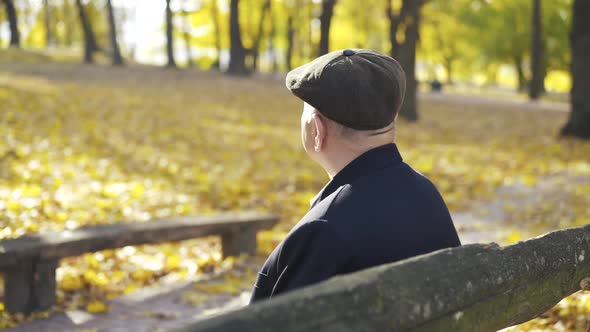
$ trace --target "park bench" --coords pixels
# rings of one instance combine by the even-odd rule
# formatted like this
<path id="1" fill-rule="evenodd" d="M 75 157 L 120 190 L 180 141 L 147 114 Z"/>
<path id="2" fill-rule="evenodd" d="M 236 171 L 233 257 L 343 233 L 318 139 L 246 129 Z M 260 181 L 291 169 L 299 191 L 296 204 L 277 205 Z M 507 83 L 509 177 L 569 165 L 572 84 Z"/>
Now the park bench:
<path id="1" fill-rule="evenodd" d="M 232 256 L 244 253 L 253 255 L 256 250 L 256 231 L 272 227 L 278 220 L 274 215 L 251 212 L 243 212 L 194 217 L 182 217 L 156 220 L 144 222 L 124 223 L 85 227 L 69 231 L 50 232 L 0 241 L 0 271 L 4 276 L 4 305 L 9 312 L 29 312 L 46 309 L 56 302 L 56 285 L 55 274 L 60 258 L 78 256 L 85 253 L 134 245 L 170 242 L 215 235 L 221 236 L 223 256 Z"/>
<path id="2" fill-rule="evenodd" d="M 590 226 L 551 232 L 544 236 L 505 247 L 494 244 L 472 244 L 436 252 L 330 279 L 324 282 L 221 315 L 190 324 L 177 331 L 222 332 L 275 331 L 294 332 L 428 331 L 493 331 L 530 320 L 543 313 L 565 297 L 581 289 L 590 290 Z"/>

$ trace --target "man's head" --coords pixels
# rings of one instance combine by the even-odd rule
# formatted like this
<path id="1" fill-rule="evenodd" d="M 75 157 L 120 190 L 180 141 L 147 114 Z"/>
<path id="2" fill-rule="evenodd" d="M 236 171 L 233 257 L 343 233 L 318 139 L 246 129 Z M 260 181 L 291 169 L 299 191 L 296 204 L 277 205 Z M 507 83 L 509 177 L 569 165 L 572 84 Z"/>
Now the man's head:
<path id="1" fill-rule="evenodd" d="M 393 142 L 394 138 L 394 125 L 405 94 L 405 75 L 399 63 L 392 58 L 371 50 L 345 50 L 330 53 L 319 58 L 288 73 L 286 81 L 287 88 L 295 95 L 304 101 L 304 110 L 302 116 L 302 138 L 304 147 L 310 156 L 322 165 L 332 176 L 352 156 L 357 156 L 374 147 Z"/>

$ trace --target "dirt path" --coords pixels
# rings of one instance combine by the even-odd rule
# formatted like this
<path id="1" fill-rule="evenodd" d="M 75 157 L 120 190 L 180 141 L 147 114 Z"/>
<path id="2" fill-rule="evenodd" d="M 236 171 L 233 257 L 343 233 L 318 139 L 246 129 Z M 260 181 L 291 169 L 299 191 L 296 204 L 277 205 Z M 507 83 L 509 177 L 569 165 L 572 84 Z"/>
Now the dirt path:
<path id="1" fill-rule="evenodd" d="M 524 111 L 541 111 L 564 112 L 569 112 L 569 103 L 546 101 L 545 100 L 534 102 L 527 99 L 521 99 L 515 96 L 515 98 L 460 94 L 444 92 L 445 93 L 434 93 L 424 92 L 419 94 L 419 99 L 424 101 L 438 103 L 445 103 L 455 105 L 462 108 L 469 108 L 473 106 L 490 106 L 497 110 L 506 109 L 512 110 L 517 109 Z"/>
<path id="2" fill-rule="evenodd" d="M 229 272 L 214 274 L 199 280 L 192 280 L 180 282 L 163 280 L 156 285 L 139 290 L 135 293 L 117 298 L 109 301 L 110 312 L 102 314 L 91 314 L 83 310 L 73 310 L 54 315 L 50 318 L 26 323 L 16 328 L 9 329 L 5 331 L 18 332 L 41 331 L 47 332 L 86 331 L 100 331 L 117 332 L 121 331 L 148 332 L 181 327 L 189 322 L 221 312 L 241 307 L 248 303 L 250 294 L 250 288 L 253 283 L 252 277 L 245 277 L 244 282 L 239 285 L 239 290 L 232 294 L 226 293 L 206 294 L 195 289 L 195 285 L 219 284 L 224 282 Z M 252 276 L 263 262 L 259 256 L 245 260 L 240 267 L 244 276 Z"/>

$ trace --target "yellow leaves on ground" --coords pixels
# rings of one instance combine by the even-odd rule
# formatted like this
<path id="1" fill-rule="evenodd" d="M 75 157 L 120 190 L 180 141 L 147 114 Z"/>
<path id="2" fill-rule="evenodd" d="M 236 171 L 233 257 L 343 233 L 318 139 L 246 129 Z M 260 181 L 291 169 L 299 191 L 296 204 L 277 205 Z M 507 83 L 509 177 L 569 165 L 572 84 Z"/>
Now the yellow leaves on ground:
<path id="1" fill-rule="evenodd" d="M 261 255 L 268 254 L 284 239 L 288 232 L 274 231 L 262 231 L 257 234 L 257 239 L 259 244 L 258 251 Z"/>
<path id="2" fill-rule="evenodd" d="M 63 276 L 60 284 L 62 289 L 65 291 L 74 291 L 81 290 L 84 286 L 83 280 L 79 275 L 71 274 L 67 274 Z"/>
<path id="3" fill-rule="evenodd" d="M 215 296 L 223 295 L 226 296 L 236 296 L 241 294 L 244 292 L 249 292 L 255 281 L 257 270 L 245 269 L 243 265 L 244 261 L 243 259 L 239 259 L 236 261 L 232 261 L 234 268 L 221 277 L 210 280 L 199 281 L 194 284 L 195 291 L 187 291 L 182 294 L 181 300 L 196 306 L 201 306 L 211 299 L 215 299 Z"/>
<path id="4" fill-rule="evenodd" d="M 70 304 L 75 303 L 76 296 L 81 294 L 87 298 L 104 299 L 110 299 L 123 294 L 129 294 L 156 281 L 164 275 L 180 280 L 195 276 L 203 271 L 213 271 L 220 268 L 225 269 L 231 268 L 236 261 L 235 257 L 229 257 L 225 259 L 221 258 L 219 240 L 215 238 L 205 238 L 205 239 L 185 241 L 178 244 L 165 244 L 153 246 L 126 247 L 120 250 L 107 250 L 95 253 L 89 253 L 79 257 L 65 259 L 63 264 L 57 271 L 58 286 L 61 292 L 59 297 L 61 305 L 71 308 Z"/>
<path id="5" fill-rule="evenodd" d="M 175 270 L 179 268 L 181 263 L 181 259 L 180 257 L 176 255 L 173 255 L 166 258 L 165 267 L 165 269 L 170 270 Z"/>
<path id="6" fill-rule="evenodd" d="M 0 65 L 0 238 L 13 238 L 29 233 L 68 229 L 123 220 L 145 221 L 152 218 L 251 209 L 271 211 L 279 215 L 282 223 L 273 231 L 259 233 L 260 253 L 268 254 L 309 207 L 309 201 L 328 180 L 325 172 L 305 155 L 300 145 L 300 102 L 289 94 L 279 80 L 260 78 L 241 80 L 217 74 L 192 71 L 167 71 L 144 67 L 123 69 L 58 65 L 11 67 L 14 62 L 8 67 Z M 421 104 L 421 121 L 414 124 L 400 122 L 397 131 L 397 143 L 406 161 L 433 180 L 453 211 L 469 209 L 473 203 L 495 198 L 497 187 L 511 184 L 537 188 L 548 177 L 563 177 L 560 193 L 551 193 L 552 198 L 532 202 L 525 207 L 516 204 L 506 211 L 513 228 L 543 225 L 543 229 L 578 225 L 590 221 L 590 196 L 586 180 L 590 175 L 590 143 L 570 140 L 556 140 L 556 132 L 568 115 L 555 112 L 523 112 L 516 106 L 499 109 L 494 105 L 465 106 L 442 101 L 424 100 Z M 165 275 L 181 279 L 221 268 L 219 240 L 203 239 L 176 244 L 130 247 L 64 259 L 58 271 L 58 309 L 87 308 L 90 304 L 152 284 Z M 217 285 L 195 291 L 197 300 L 208 291 L 237 292 L 235 287 Z"/>
<path id="7" fill-rule="evenodd" d="M 518 231 L 515 230 L 508 234 L 507 240 L 508 244 L 513 244 L 519 241 L 523 240 L 523 236 L 522 232 Z"/>
<path id="8" fill-rule="evenodd" d="M 104 303 L 103 302 L 98 300 L 96 300 L 89 302 L 86 306 L 86 310 L 91 313 L 103 313 L 108 311 L 108 306 Z"/>
<path id="9" fill-rule="evenodd" d="M 195 289 L 202 292 L 206 294 L 214 294 L 225 293 L 235 295 L 240 294 L 241 292 L 240 288 L 236 287 L 233 282 L 229 282 L 225 281 L 227 282 L 223 282 L 215 284 L 196 284 Z"/>
<path id="10" fill-rule="evenodd" d="M 558 332 L 565 331 L 587 331 L 588 327 L 588 316 L 590 312 L 590 292 L 579 292 L 562 300 L 554 307 L 536 319 L 514 327 L 506 329 L 507 332 L 542 331 Z"/>

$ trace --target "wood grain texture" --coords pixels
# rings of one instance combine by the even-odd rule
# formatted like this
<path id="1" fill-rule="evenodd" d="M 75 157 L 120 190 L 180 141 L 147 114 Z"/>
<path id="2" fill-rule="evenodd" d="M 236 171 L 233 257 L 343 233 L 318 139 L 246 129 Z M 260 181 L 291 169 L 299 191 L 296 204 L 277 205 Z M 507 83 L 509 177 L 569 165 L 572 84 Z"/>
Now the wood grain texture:
<path id="1" fill-rule="evenodd" d="M 494 244 L 475 244 L 436 252 L 342 276 L 232 312 L 190 325 L 180 331 L 230 332 L 235 331 L 275 331 L 292 332 L 315 331 L 329 332 L 370 331 L 493 331 L 531 319 L 547 310 L 563 298 L 579 290 L 581 280 L 590 276 L 590 226 L 556 231 L 537 238 L 502 248 Z"/>

